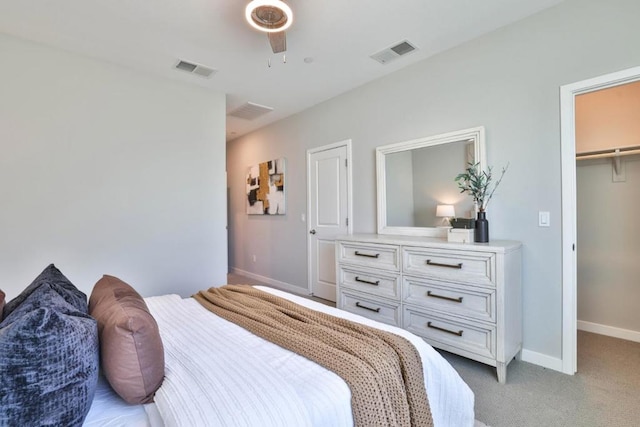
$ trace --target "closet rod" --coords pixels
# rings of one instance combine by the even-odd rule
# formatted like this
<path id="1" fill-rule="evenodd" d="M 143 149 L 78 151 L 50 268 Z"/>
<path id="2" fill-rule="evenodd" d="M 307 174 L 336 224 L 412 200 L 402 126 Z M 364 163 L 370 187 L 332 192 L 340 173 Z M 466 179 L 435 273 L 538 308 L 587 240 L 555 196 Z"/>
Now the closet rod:
<path id="1" fill-rule="evenodd" d="M 631 146 L 617 149 L 598 151 L 583 153 L 576 154 L 576 159 L 581 160 L 603 158 L 616 157 L 636 154 L 640 154 L 640 145 L 635 146 Z"/>

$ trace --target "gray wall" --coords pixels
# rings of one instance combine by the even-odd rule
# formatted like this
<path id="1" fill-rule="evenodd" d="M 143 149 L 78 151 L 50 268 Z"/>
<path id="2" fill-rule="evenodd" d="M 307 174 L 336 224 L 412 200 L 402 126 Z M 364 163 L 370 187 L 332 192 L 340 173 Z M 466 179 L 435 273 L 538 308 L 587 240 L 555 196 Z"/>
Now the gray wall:
<path id="1" fill-rule="evenodd" d="M 145 296 L 172 293 L 187 295 L 226 281 L 225 124 L 225 94 L 140 73 L 122 67 L 0 34 L 0 145 L 0 287 L 12 298 L 24 289 L 47 264 L 53 263 L 84 292 L 89 294 L 96 281 L 104 274 L 118 275 Z"/>
<path id="2" fill-rule="evenodd" d="M 578 320 L 634 331 L 640 332 L 640 312 L 637 307 L 640 297 L 640 223 L 637 216 L 640 211 L 640 155 L 623 157 L 626 178 L 625 182 L 612 182 L 612 159 L 578 161 L 576 179 L 577 185 L 577 272 Z"/>
<path id="3" fill-rule="evenodd" d="M 561 357 L 562 303 L 561 263 L 561 180 L 559 89 L 561 85 L 640 65 L 640 52 L 635 41 L 640 39 L 640 2 L 636 0 L 568 0 L 560 5 L 337 97 L 237 140 L 229 142 L 227 160 L 230 204 L 230 266 L 303 288 L 307 285 L 306 228 L 299 215 L 306 212 L 305 153 L 307 149 L 350 138 L 353 142 L 354 232 L 376 232 L 375 165 L 374 147 L 381 145 L 482 125 L 486 127 L 488 164 L 499 168 L 509 162 L 511 166 L 488 210 L 492 238 L 516 239 L 523 242 L 524 347 L 532 355 L 556 360 Z M 250 163 L 280 156 L 288 157 L 287 216 L 280 218 L 252 218 L 244 214 L 243 191 L 244 170 Z M 538 210 L 551 211 L 551 228 L 538 228 Z M 273 251 L 274 255 L 253 263 L 249 254 L 255 250 Z"/>

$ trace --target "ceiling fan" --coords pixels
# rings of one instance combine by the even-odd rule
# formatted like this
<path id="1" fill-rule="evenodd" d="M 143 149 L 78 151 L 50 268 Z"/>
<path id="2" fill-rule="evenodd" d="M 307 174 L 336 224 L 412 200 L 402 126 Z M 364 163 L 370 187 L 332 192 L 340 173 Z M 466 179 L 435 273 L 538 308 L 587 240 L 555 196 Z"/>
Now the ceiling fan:
<path id="1" fill-rule="evenodd" d="M 291 26 L 293 19 L 291 8 L 281 0 L 253 0 L 247 5 L 245 13 L 246 18 L 250 25 L 259 30 L 267 33 L 268 37 L 273 53 L 281 53 L 286 51 L 286 37 L 285 30 Z"/>

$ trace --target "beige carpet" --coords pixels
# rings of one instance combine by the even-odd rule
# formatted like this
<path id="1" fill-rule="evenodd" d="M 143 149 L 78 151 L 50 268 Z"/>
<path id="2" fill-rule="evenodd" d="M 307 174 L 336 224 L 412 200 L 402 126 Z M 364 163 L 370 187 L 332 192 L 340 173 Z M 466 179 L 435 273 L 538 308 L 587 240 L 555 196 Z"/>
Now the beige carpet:
<path id="1" fill-rule="evenodd" d="M 640 426 L 640 344 L 585 332 L 578 331 L 578 372 L 574 377 L 524 362 L 514 361 L 508 366 L 507 385 L 497 384 L 494 368 L 447 353 L 442 353 L 458 371 L 475 393 L 476 405 L 476 418 L 493 427 L 635 427 Z"/>

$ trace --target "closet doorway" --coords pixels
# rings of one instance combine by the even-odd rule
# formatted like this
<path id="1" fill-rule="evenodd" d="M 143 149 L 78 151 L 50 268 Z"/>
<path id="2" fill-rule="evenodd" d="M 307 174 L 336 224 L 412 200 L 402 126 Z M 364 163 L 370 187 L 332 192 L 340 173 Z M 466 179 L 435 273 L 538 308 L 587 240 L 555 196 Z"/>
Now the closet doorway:
<path id="1" fill-rule="evenodd" d="M 625 118 L 614 112 L 616 99 L 622 103 L 621 90 L 632 88 L 640 81 L 640 67 L 606 75 L 561 87 L 561 133 L 562 178 L 563 329 L 562 371 L 573 375 L 577 370 L 578 286 L 578 260 L 583 267 L 605 262 L 610 277 L 602 282 L 609 280 L 617 281 L 623 275 L 611 269 L 613 263 L 628 264 L 628 253 L 617 258 L 607 259 L 608 255 L 622 249 L 625 244 L 632 250 L 638 247 L 636 243 L 629 244 L 628 236 L 618 235 L 619 246 L 611 246 L 616 239 L 613 227 L 624 228 L 624 218 L 634 218 L 639 206 L 636 198 L 625 194 L 631 187 L 627 181 L 635 178 L 639 163 L 638 154 L 634 154 L 634 149 L 640 149 L 639 134 L 622 137 L 618 134 L 605 138 L 584 138 L 585 130 L 593 136 L 597 134 L 593 129 L 584 128 L 585 121 L 594 119 L 587 116 L 600 108 L 602 114 L 609 115 L 603 123 L 614 124 Z M 615 304 L 616 298 L 613 284 L 608 295 L 600 283 L 581 296 L 580 315 L 591 316 L 599 321 L 580 321 L 580 328 L 628 339 L 628 329 L 597 323 L 613 319 L 613 323 L 620 323 L 620 307 L 609 307 L 604 310 L 596 309 L 591 313 L 582 305 L 590 299 L 607 295 L 607 302 Z M 614 102 L 613 107 L 603 109 L 597 105 L 593 109 L 586 108 L 592 100 L 597 103 Z M 585 285 L 590 285 L 589 281 L 597 281 L 598 277 L 587 276 L 590 272 L 581 270 L 580 279 L 586 278 Z M 609 199 L 599 201 L 595 199 L 596 190 L 601 192 Z M 584 186 L 592 186 L 593 200 L 589 202 L 589 189 Z M 584 241 L 585 253 L 576 254 L 583 247 L 577 243 Z M 603 182 L 602 174 L 608 174 L 608 182 Z M 627 216 L 622 210 L 627 203 Z M 590 260 L 591 255 L 599 259 Z"/>
<path id="2" fill-rule="evenodd" d="M 637 309 L 637 303 L 640 299 L 640 287 L 637 280 L 640 275 L 640 222 L 636 219 L 640 208 L 640 80 L 579 95 L 575 98 L 577 230 L 577 329 L 632 341 L 640 342 L 640 314 Z"/>

